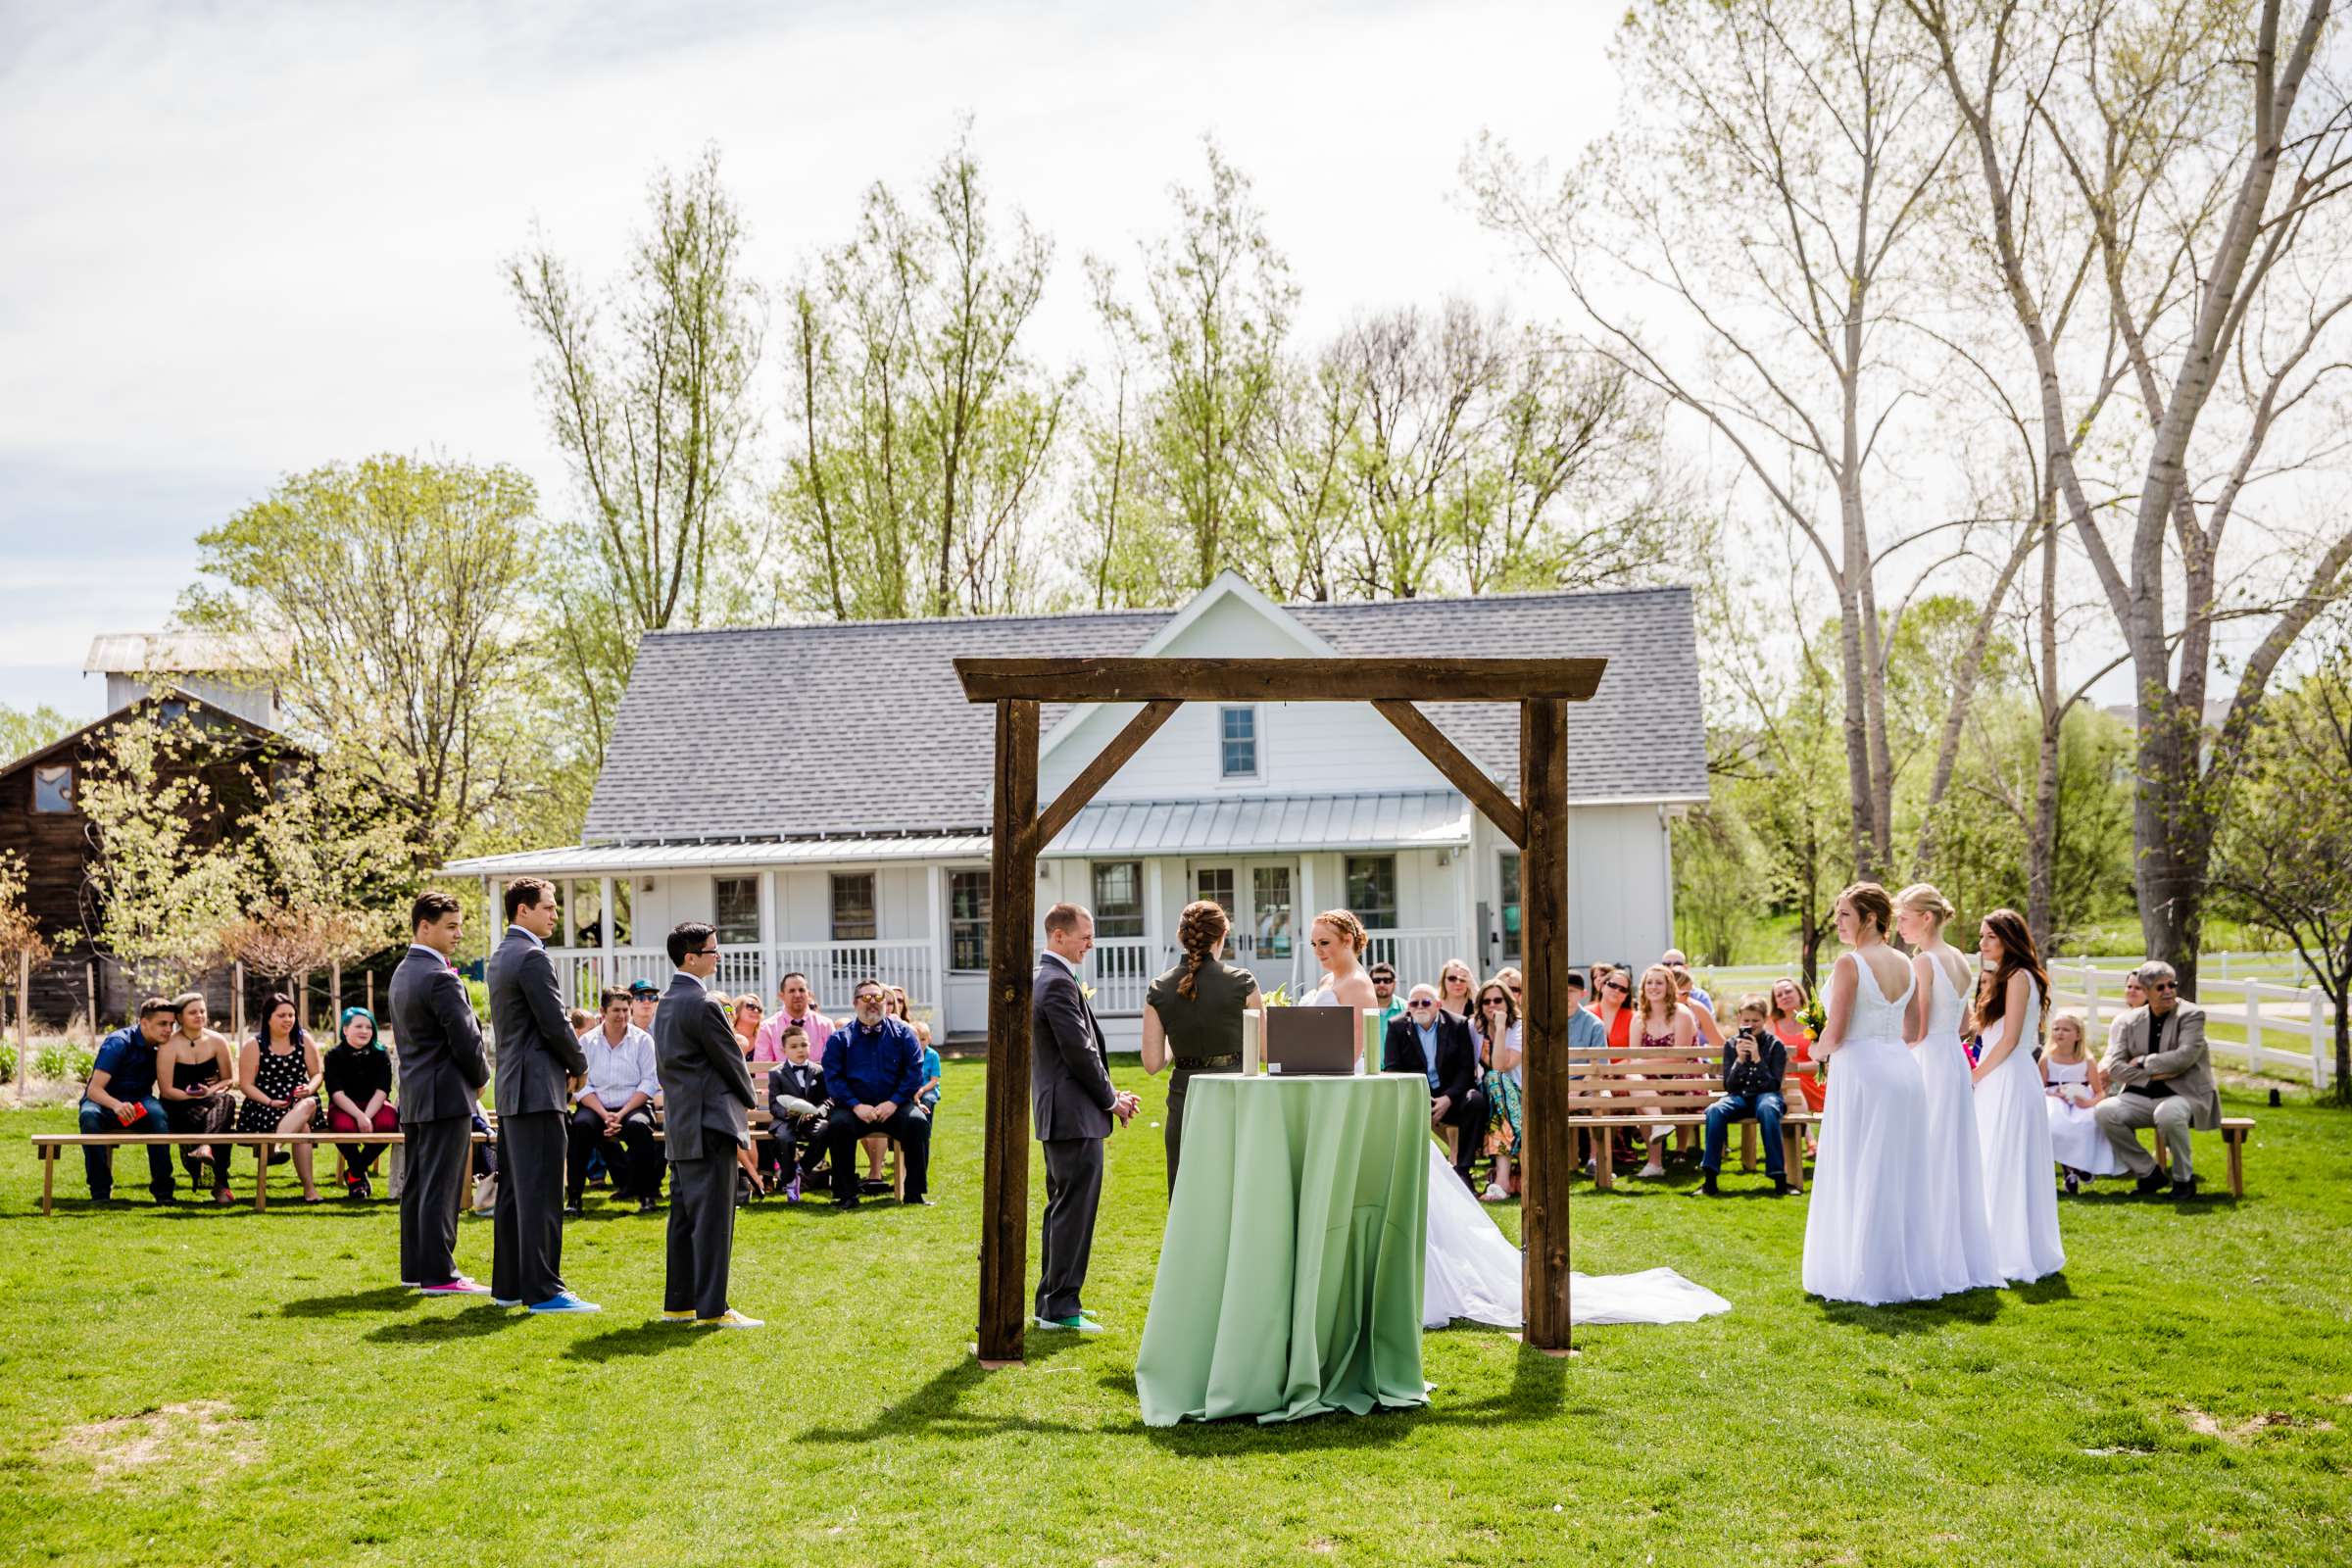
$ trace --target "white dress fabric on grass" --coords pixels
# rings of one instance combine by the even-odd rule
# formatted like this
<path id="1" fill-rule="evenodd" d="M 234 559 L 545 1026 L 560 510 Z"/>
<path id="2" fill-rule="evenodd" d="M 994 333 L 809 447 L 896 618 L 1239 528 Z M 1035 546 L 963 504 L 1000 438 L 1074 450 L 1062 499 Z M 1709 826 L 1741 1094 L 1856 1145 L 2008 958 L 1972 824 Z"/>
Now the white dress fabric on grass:
<path id="1" fill-rule="evenodd" d="M 1970 1064 L 1958 1033 L 1963 1002 L 1943 962 L 1931 956 L 1932 984 L 1924 1035 L 1911 1049 L 1926 1090 L 1928 1128 L 1926 1158 L 1928 1203 L 1936 1223 L 1930 1233 L 1936 1282 L 1943 1293 L 1999 1286 L 2004 1282 L 1995 1264 L 1984 1201 L 1982 1159 Z"/>
<path id="2" fill-rule="evenodd" d="M 2090 1063 L 2087 1059 L 2070 1063 L 2045 1058 L 2042 1069 L 2049 1086 L 2044 1102 L 2056 1163 L 2090 1176 L 2119 1176 L 2128 1172 L 2098 1125 L 2091 1106 L 2095 1103 L 2089 1086 Z"/>
<path id="3" fill-rule="evenodd" d="M 2033 1053 L 2039 1040 L 2040 997 L 2030 983 L 2017 1045 L 1999 1064 L 1976 1085 L 1975 1097 L 1984 1179 L 1984 1200 L 1997 1268 L 2008 1282 L 2026 1283 L 2060 1271 L 2067 1261 L 2060 1237 L 2054 1166 L 2056 1162 L 2042 1079 Z M 1997 1044 L 2005 1018 L 1987 1028 L 1985 1040 Z"/>
<path id="4" fill-rule="evenodd" d="M 1435 1330 L 1458 1319 L 1511 1329 L 1523 1327 L 1522 1254 L 1455 1174 L 1435 1141 L 1427 1143 L 1429 1204 L 1425 1270 L 1424 1326 Z M 1726 1298 L 1662 1266 L 1635 1274 L 1606 1276 L 1571 1275 L 1571 1316 L 1574 1324 L 1669 1323 L 1688 1322 L 1732 1310 Z"/>
<path id="5" fill-rule="evenodd" d="M 1806 1292 L 1830 1299 L 1873 1305 L 1934 1298 L 1945 1292 L 1934 1240 L 1949 1223 L 1931 1206 L 1926 1159 L 1929 1143 L 1928 1103 L 1923 1075 L 1903 1040 L 1903 1015 L 1912 988 L 1890 1001 L 1885 995 L 1869 963 L 1853 953 L 1836 960 L 1857 970 L 1852 1013 L 1844 1040 L 1829 1058 L 1827 1100 L 1810 1192 L 1801 1279 Z"/>

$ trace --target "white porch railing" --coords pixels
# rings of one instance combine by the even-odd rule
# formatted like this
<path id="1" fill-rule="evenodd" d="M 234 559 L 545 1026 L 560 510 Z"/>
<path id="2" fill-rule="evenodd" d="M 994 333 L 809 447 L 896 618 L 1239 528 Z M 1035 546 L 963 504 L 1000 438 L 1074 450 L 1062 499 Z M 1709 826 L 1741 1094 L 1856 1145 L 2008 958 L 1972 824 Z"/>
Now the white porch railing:
<path id="1" fill-rule="evenodd" d="M 1089 1004 L 1098 1015 L 1128 1015 L 1141 1013 L 1151 981 L 1174 959 L 1163 956 L 1147 938 L 1098 938 L 1089 956 L 1081 979 L 1096 990 Z"/>
<path id="2" fill-rule="evenodd" d="M 1402 999 L 1415 984 L 1437 985 L 1440 971 L 1449 958 L 1460 956 L 1473 965 L 1474 986 L 1486 977 L 1477 974 L 1472 945 L 1462 933 L 1435 928 L 1369 932 L 1364 963 L 1387 962 L 1396 972 L 1396 995 Z M 1302 953 L 1300 987 L 1313 987 L 1320 971 L 1310 948 Z"/>
<path id="3" fill-rule="evenodd" d="M 943 975 L 935 944 L 920 939 L 911 941 L 724 945 L 711 987 L 731 994 L 751 992 L 772 1004 L 777 983 L 786 972 L 806 973 L 819 1006 L 841 1017 L 849 1013 L 853 987 L 869 976 L 905 989 L 918 1009 L 937 1009 L 942 1000 Z M 569 1002 L 593 1008 L 604 986 L 626 986 L 641 978 L 665 988 L 673 968 L 664 949 L 632 947 L 612 950 L 609 960 L 601 949 L 551 949 L 551 956 Z"/>

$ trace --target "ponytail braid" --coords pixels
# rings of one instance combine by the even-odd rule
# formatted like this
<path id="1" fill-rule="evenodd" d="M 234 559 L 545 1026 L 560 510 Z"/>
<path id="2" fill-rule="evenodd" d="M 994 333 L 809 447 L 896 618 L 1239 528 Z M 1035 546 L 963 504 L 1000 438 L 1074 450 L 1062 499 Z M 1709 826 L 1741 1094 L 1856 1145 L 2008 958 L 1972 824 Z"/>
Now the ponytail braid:
<path id="1" fill-rule="evenodd" d="M 1185 955 L 1184 971 L 1177 983 L 1178 993 L 1188 999 L 1196 999 L 1198 974 L 1215 946 L 1228 932 L 1231 924 L 1222 906 L 1213 901 L 1201 900 L 1188 905 L 1181 913 L 1177 939 Z"/>

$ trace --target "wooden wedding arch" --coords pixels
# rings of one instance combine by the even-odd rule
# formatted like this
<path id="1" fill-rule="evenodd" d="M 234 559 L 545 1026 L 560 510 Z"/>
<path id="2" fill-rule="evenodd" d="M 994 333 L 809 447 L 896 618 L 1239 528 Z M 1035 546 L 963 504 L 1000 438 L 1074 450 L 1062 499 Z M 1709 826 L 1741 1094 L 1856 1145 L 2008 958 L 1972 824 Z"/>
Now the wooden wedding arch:
<path id="1" fill-rule="evenodd" d="M 1521 852 L 1525 987 L 1523 1130 L 1524 1343 L 1563 1354 L 1570 1345 L 1569 1177 L 1565 912 L 1567 889 L 1566 704 L 1590 700 L 1605 668 L 1603 659 L 1194 659 L 1190 658 L 958 659 L 954 662 L 968 701 L 996 707 L 987 1101 L 977 1354 L 985 1365 L 1018 1363 L 1023 1357 L 1029 1288 L 1027 1261 L 1032 966 L 1038 857 L 1104 784 L 1185 702 L 1369 702 Z M 1043 704 L 1142 703 L 1142 709 L 1054 802 L 1039 810 L 1039 713 Z M 1514 702 L 1520 707 L 1520 800 L 1514 802 L 1413 705 Z"/>

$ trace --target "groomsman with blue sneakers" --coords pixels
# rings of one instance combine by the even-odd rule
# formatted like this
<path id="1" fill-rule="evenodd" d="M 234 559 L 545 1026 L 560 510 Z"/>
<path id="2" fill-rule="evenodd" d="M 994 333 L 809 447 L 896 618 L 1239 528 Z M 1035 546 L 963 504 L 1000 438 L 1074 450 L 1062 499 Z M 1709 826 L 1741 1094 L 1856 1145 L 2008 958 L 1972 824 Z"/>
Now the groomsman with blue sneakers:
<path id="1" fill-rule="evenodd" d="M 490 1289 L 456 1270 L 454 1250 L 480 1090 L 490 1077 L 478 1024 L 466 989 L 450 962 L 464 932 L 459 901 L 447 893 L 429 891 L 415 899 L 412 910 L 413 942 L 391 979 L 390 1001 L 400 1091 L 398 1112 L 405 1141 L 405 1174 L 400 1199 L 400 1278 L 408 1286 L 435 1296 L 487 1295 Z"/>
<path id="2" fill-rule="evenodd" d="M 534 1313 L 595 1312 L 602 1309 L 569 1292 L 561 1276 L 564 1202 L 568 1150 L 569 1080 L 586 1072 L 586 1059 L 572 1031 L 546 945 L 560 917 L 553 882 L 530 876 L 508 885 L 503 901 L 510 927 L 488 963 L 487 976 L 495 1037 L 495 1100 L 499 1115 L 500 1178 L 494 1216 L 493 1303 L 527 1306 Z"/>

